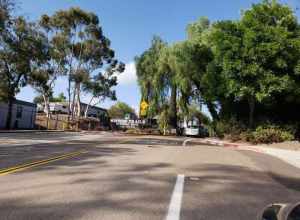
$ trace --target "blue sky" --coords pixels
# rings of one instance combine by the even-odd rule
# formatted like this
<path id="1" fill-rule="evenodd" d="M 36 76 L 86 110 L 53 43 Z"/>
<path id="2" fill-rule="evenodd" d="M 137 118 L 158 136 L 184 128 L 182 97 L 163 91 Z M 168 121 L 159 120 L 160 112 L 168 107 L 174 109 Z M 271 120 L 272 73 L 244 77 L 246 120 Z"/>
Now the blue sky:
<path id="1" fill-rule="evenodd" d="M 170 43 L 186 39 L 185 29 L 188 24 L 196 20 L 201 16 L 206 16 L 212 21 L 227 19 L 236 19 L 240 17 L 241 10 L 249 8 L 252 3 L 260 2 L 257 0 L 157 0 L 57 0 L 18 0 L 20 6 L 18 13 L 27 17 L 32 20 L 38 19 L 43 14 L 51 14 L 60 9 L 66 9 L 73 6 L 78 6 L 86 10 L 94 12 L 98 15 L 105 34 L 112 42 L 112 47 L 115 51 L 118 59 L 127 64 L 127 69 L 120 77 L 118 86 L 116 87 L 118 100 L 123 101 L 135 108 L 139 105 L 140 98 L 139 91 L 136 81 L 135 70 L 133 63 L 134 57 L 140 54 L 149 47 L 150 42 L 153 35 L 159 35 L 165 40 Z M 17 97 L 23 100 L 32 101 L 35 94 L 31 88 L 25 87 Z M 66 93 L 67 85 L 65 80 L 61 79 L 57 83 L 55 89 L 55 93 L 64 92 Z M 300 7 L 300 0 L 284 0 L 283 2 L 288 4 L 294 8 Z M 108 107 L 113 103 L 108 101 L 101 104 L 102 107 Z M 84 101 L 88 100 L 88 97 L 83 97 Z"/>

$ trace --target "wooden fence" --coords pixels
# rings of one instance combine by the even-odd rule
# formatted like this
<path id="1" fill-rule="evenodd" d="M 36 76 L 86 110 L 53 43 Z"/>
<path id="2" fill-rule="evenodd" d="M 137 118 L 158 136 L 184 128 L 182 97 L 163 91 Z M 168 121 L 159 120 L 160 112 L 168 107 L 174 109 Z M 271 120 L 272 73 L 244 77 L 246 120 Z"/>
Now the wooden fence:
<path id="1" fill-rule="evenodd" d="M 110 129 L 110 125 L 106 122 L 101 122 L 99 119 L 95 118 L 84 118 L 68 119 L 68 115 L 62 114 L 52 114 L 48 119 L 45 114 L 41 113 L 40 113 L 36 115 L 36 119 L 35 124 L 36 128 L 40 130 L 70 130 L 74 131 L 85 130 L 106 130 Z"/>

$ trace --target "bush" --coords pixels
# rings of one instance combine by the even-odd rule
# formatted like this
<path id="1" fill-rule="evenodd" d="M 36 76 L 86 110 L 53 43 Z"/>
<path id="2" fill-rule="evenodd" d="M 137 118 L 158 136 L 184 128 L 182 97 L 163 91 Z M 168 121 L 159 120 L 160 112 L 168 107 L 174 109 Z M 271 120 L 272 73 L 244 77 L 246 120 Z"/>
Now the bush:
<path id="1" fill-rule="evenodd" d="M 240 137 L 239 137 L 242 132 L 246 130 L 246 126 L 240 121 L 238 121 L 234 118 L 233 118 L 229 120 L 224 121 L 226 120 L 218 121 L 216 124 L 216 135 L 221 138 L 225 137 L 232 140 L 236 141 L 240 140 Z"/>
<path id="2" fill-rule="evenodd" d="M 240 140 L 247 142 L 253 142 L 254 136 L 252 131 L 248 130 L 243 132 L 240 134 Z"/>
<path id="3" fill-rule="evenodd" d="M 290 141 L 294 139 L 294 136 L 291 131 L 286 130 L 277 126 L 270 126 L 266 127 L 260 126 L 256 128 L 256 129 L 253 133 L 253 138 L 252 142 L 257 143 L 267 143 L 265 144 L 272 143 L 276 143 L 286 141 Z"/>
<path id="4" fill-rule="evenodd" d="M 125 133 L 130 134 L 138 134 L 141 132 L 137 129 L 133 128 L 130 128 L 126 130 Z"/>
<path id="5" fill-rule="evenodd" d="M 164 135 L 168 134 L 170 131 L 169 118 L 170 118 L 168 109 L 166 107 L 161 113 L 159 117 L 158 123 L 160 132 Z"/>

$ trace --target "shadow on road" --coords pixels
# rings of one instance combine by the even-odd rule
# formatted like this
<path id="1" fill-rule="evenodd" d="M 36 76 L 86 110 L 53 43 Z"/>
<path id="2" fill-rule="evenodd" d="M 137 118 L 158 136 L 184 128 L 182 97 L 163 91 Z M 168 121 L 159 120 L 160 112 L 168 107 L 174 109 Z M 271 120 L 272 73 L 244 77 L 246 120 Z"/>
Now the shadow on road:
<path id="1" fill-rule="evenodd" d="M 193 172 L 198 174 L 190 177 L 186 177 L 185 192 L 184 202 L 188 204 L 182 211 L 182 219 L 210 219 L 208 220 L 219 219 L 237 220 L 244 219 L 257 219 L 259 213 L 261 213 L 264 207 L 269 204 L 278 202 L 283 203 L 294 203 L 300 201 L 300 191 L 294 191 L 293 188 L 285 188 L 280 181 L 276 182 L 271 176 L 264 172 L 257 170 L 250 169 L 240 166 L 234 166 L 219 164 L 204 164 L 202 167 L 190 167 Z M 289 183 L 300 184 L 300 179 L 288 178 L 284 180 Z"/>
<path id="2" fill-rule="evenodd" d="M 130 161 L 130 157 L 135 155 L 136 151 L 130 148 L 113 148 L 97 147 L 94 151 L 80 156 L 76 159 L 69 159 L 22 172 L 22 176 L 26 178 L 26 173 L 31 175 L 38 174 L 44 174 L 46 178 L 33 183 L 26 179 L 15 188 L 9 186 L 5 181 L 1 182 L 0 215 L 6 219 L 86 219 L 95 217 L 97 219 L 163 219 L 166 213 L 169 202 L 174 185 L 176 174 L 167 171 L 175 165 L 167 163 L 137 164 Z M 278 182 L 274 182 L 276 178 L 258 170 L 249 169 L 242 166 L 232 166 L 221 164 L 202 164 L 202 165 L 184 168 L 186 173 L 193 172 L 191 176 L 187 175 L 185 184 L 181 219 L 202 219 L 209 220 L 222 219 L 226 220 L 255 219 L 260 211 L 268 204 L 275 202 L 296 202 L 300 197 L 300 192 L 294 191 L 279 184 L 284 182 L 300 186 L 300 179 L 277 177 Z M 121 162 L 109 162 L 117 155 Z M 14 174 L 11 179 L 18 178 Z M 46 183 L 51 178 L 51 184 Z M 53 177 L 58 178 L 53 181 Z M 14 193 L 5 193 L 10 191 Z"/>
<path id="3" fill-rule="evenodd" d="M 78 156 L 26 170 L 14 175 L 8 175 L 0 178 L 0 215 L 2 219 L 99 219 L 103 220 L 110 219 L 164 219 L 166 214 L 177 174 L 182 173 L 186 175 L 184 190 L 181 220 L 203 219 L 208 220 L 214 220 L 218 219 L 227 220 L 255 219 L 266 205 L 276 202 L 297 202 L 300 197 L 300 179 L 289 166 L 276 158 L 267 159 L 265 155 L 246 153 L 261 169 L 251 169 L 245 166 L 237 166 L 214 163 L 199 163 L 199 165 L 178 168 L 177 164 L 166 161 L 152 162 L 140 160 L 136 161 L 140 154 L 139 148 L 132 148 L 125 145 L 108 146 L 81 141 L 67 144 L 63 148 L 70 150 L 87 148 L 88 152 Z M 60 145 L 53 145 L 48 150 L 52 153 L 61 152 Z M 275 170 L 271 165 L 275 165 L 281 169 Z M 280 173 L 288 173 L 284 176 Z"/>

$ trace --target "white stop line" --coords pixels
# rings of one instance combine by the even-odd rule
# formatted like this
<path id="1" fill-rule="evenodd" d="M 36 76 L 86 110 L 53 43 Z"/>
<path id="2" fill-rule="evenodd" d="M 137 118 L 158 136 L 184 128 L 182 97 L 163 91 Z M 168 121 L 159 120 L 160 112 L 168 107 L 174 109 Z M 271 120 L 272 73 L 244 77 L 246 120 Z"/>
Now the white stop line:
<path id="1" fill-rule="evenodd" d="M 179 220 L 180 218 L 180 214 L 182 199 L 183 192 L 184 186 L 184 180 L 185 176 L 183 175 L 178 175 L 177 178 L 176 183 L 174 188 L 169 206 L 168 213 L 166 219 L 167 220 Z"/>

